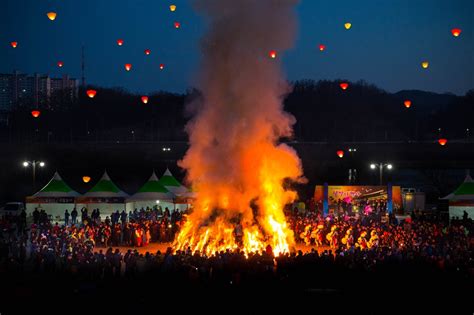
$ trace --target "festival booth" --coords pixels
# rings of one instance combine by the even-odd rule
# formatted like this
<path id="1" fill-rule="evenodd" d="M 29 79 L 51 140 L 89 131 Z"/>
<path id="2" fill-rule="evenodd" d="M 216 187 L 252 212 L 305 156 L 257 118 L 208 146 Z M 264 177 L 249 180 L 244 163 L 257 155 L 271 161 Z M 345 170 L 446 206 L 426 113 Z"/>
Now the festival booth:
<path id="1" fill-rule="evenodd" d="M 182 211 L 186 210 L 190 207 L 193 197 L 195 194 L 186 187 L 181 184 L 172 174 L 168 168 L 167 168 L 165 172 L 158 182 L 163 186 L 170 192 L 174 195 L 173 200 L 174 205 L 174 209 Z"/>
<path id="2" fill-rule="evenodd" d="M 39 191 L 33 195 L 26 197 L 26 211 L 27 215 L 32 214 L 36 207 L 39 210 L 44 209 L 47 214 L 52 216 L 53 220 L 58 217 L 63 218 L 66 208 L 70 213 L 75 206 L 75 198 L 81 195 L 69 187 L 56 171 L 51 180 Z"/>
<path id="3" fill-rule="evenodd" d="M 109 216 L 114 212 L 118 210 L 120 212 L 125 209 L 125 200 L 128 196 L 128 194 L 119 189 L 113 182 L 105 171 L 101 179 L 86 193 L 82 196 L 76 199 L 77 207 L 79 214 L 82 207 L 87 207 L 89 216 L 94 209 L 99 209 L 102 218 Z"/>
<path id="4" fill-rule="evenodd" d="M 469 218 L 474 219 L 474 181 L 468 173 L 463 183 L 452 193 L 442 199 L 449 201 L 449 215 L 450 219 L 456 217 L 460 219 L 463 217 L 464 211 L 466 211 Z"/>
<path id="5" fill-rule="evenodd" d="M 156 206 L 160 206 L 164 210 L 166 207 L 171 210 L 174 209 L 174 202 L 173 204 L 174 195 L 170 192 L 162 185 L 154 172 L 153 172 L 150 178 L 136 193 L 126 200 L 126 206 L 127 212 L 132 211 L 135 209 L 139 210 L 142 208 L 153 208 Z"/>

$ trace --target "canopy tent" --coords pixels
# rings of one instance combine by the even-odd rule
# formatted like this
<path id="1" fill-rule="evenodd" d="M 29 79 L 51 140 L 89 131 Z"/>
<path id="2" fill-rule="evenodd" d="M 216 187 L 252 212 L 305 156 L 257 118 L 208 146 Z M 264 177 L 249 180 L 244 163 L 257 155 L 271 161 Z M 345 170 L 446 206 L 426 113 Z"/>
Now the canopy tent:
<path id="1" fill-rule="evenodd" d="M 160 182 L 154 171 L 146 183 L 136 193 L 126 200 L 126 205 L 127 211 L 132 211 L 135 209 L 147 208 L 152 208 L 159 204 L 163 210 L 166 206 L 170 209 L 174 208 L 173 201 L 174 195 L 165 188 Z"/>
<path id="2" fill-rule="evenodd" d="M 116 186 L 105 171 L 101 179 L 86 193 L 81 197 L 77 198 L 77 204 L 86 205 L 90 214 L 93 209 L 99 209 L 102 216 L 108 216 L 117 210 L 121 211 L 125 209 L 125 199 L 128 195 Z"/>
<path id="3" fill-rule="evenodd" d="M 32 196 L 26 197 L 26 210 L 27 214 L 32 213 L 35 208 L 44 209 L 48 215 L 52 215 L 53 219 L 59 216 L 62 220 L 66 208 L 70 213 L 75 206 L 75 198 L 81 195 L 72 189 L 64 181 L 56 171 L 51 180 L 39 191 Z"/>
<path id="4" fill-rule="evenodd" d="M 449 214 L 450 218 L 457 217 L 462 218 L 465 210 L 470 218 L 474 219 L 474 181 L 468 173 L 463 183 L 452 193 L 441 199 L 449 200 Z"/>
<path id="5" fill-rule="evenodd" d="M 183 210 L 187 209 L 189 205 L 189 200 L 188 202 L 190 192 L 188 188 L 181 184 L 172 174 L 168 167 L 162 176 L 159 181 L 164 187 L 174 195 L 174 201 L 175 209 Z"/>

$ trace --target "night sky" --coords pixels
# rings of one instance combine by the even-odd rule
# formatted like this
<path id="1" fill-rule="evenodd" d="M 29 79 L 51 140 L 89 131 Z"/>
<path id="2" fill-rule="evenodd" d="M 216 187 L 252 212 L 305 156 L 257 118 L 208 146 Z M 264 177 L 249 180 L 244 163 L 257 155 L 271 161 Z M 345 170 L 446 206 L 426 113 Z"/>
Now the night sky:
<path id="1" fill-rule="evenodd" d="M 25 73 L 48 73 L 56 77 L 66 73 L 80 79 L 81 44 L 85 46 L 87 83 L 110 87 L 122 87 L 131 91 L 144 93 L 161 90 L 180 92 L 193 85 L 193 77 L 199 61 L 199 41 L 205 26 L 203 20 L 193 12 L 192 1 L 136 0 L 82 0 L 78 1 L 0 0 L 0 73 L 10 73 L 15 69 Z M 362 79 L 390 92 L 406 89 L 417 89 L 439 92 L 450 92 L 461 95 L 474 87 L 474 0 L 368 0 L 360 1 L 346 0 L 330 1 L 302 0 L 297 8 L 300 26 L 294 49 L 278 56 L 284 60 L 284 66 L 289 79 L 347 79 L 353 81 Z M 451 28 L 462 28 L 462 34 L 456 38 L 451 35 Z M 58 13 L 56 20 L 51 22 L 46 15 L 50 10 Z M 420 63 L 425 59 L 431 63 L 429 69 L 423 70 Z M 133 63 L 133 69 L 129 73 L 124 70 L 124 63 Z M 327 45 L 324 53 L 317 50 L 320 43 Z M 177 31 L 172 24 L 176 21 L 181 22 L 181 28 Z M 345 21 L 353 23 L 350 31 L 344 28 Z M 169 4 L 177 4 L 177 10 L 170 13 Z M 118 38 L 124 39 L 124 45 L 120 47 L 115 43 Z M 18 47 L 14 50 L 10 45 L 10 41 L 18 41 Z M 58 68 L 56 64 L 60 60 L 64 62 L 64 68 Z M 165 63 L 165 70 L 159 71 L 159 63 Z M 145 56 L 144 49 L 151 49 L 151 55 Z"/>

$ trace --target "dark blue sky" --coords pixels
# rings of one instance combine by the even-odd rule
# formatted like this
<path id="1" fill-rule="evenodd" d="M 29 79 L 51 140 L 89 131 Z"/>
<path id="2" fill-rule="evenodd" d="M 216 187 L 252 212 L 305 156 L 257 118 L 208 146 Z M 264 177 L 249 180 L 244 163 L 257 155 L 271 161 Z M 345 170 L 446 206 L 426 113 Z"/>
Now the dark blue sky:
<path id="1" fill-rule="evenodd" d="M 147 92 L 159 90 L 182 92 L 190 86 L 199 61 L 199 39 L 204 29 L 204 22 L 193 11 L 191 1 L 137 0 L 41 0 L 0 0 L 0 72 L 8 73 L 16 69 L 26 73 L 48 73 L 57 77 L 66 72 L 79 79 L 81 44 L 86 46 L 86 78 L 88 83 L 106 86 L 119 86 L 134 92 Z M 403 89 L 415 89 L 462 94 L 474 87 L 474 0 L 342 0 L 334 1 L 302 0 L 297 8 L 300 26 L 294 49 L 278 56 L 284 59 L 284 66 L 289 79 L 334 79 L 365 80 L 391 92 Z M 455 27 L 463 29 L 460 38 L 452 37 L 450 30 Z M 55 11 L 59 14 L 53 23 L 45 16 L 48 11 Z M 422 70 L 420 63 L 425 59 L 430 61 L 429 70 Z M 132 72 L 124 71 L 124 63 L 133 63 Z M 320 42 L 326 45 L 326 51 L 322 53 L 316 48 Z M 173 29 L 174 20 L 180 21 L 182 26 L 179 30 Z M 125 43 L 121 48 L 116 45 L 117 38 L 123 38 Z M 18 41 L 18 49 L 12 49 L 8 44 L 12 41 Z M 345 30 L 344 24 L 347 20 L 353 24 L 351 30 Z M 168 6 L 173 3 L 177 5 L 176 12 L 170 12 Z M 152 50 L 151 56 L 145 56 L 143 51 L 147 48 Z M 65 65 L 60 69 L 55 65 L 61 59 Z M 159 70 L 160 62 L 167 66 L 163 72 Z"/>

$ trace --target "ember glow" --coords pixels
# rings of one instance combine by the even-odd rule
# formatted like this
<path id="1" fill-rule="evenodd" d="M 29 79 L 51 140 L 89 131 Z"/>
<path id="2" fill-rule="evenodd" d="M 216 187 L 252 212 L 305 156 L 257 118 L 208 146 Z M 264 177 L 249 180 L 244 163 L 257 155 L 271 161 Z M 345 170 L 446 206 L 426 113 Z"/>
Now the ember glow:
<path id="1" fill-rule="evenodd" d="M 202 43 L 203 59 L 197 80 L 202 96 L 194 100 L 189 106 L 196 116 L 187 125 L 190 142 L 190 147 L 180 165 L 187 170 L 187 179 L 197 193 L 193 210 L 173 243 L 174 250 L 190 249 L 209 255 L 222 250 L 240 248 L 246 252 L 263 251 L 269 244 L 275 254 L 289 251 L 294 244 L 293 232 L 288 228 L 283 211 L 284 206 L 296 199 L 296 193 L 284 186 L 288 182 L 303 181 L 301 163 L 295 151 L 285 144 L 279 143 L 279 138 L 291 136 L 294 117 L 283 111 L 282 98 L 290 89 L 281 71 L 280 63 L 259 57 L 258 51 L 265 52 L 270 46 L 282 52 L 292 47 L 296 31 L 295 0 L 275 1 L 271 0 L 251 1 L 224 0 L 217 2 L 210 0 L 198 0 L 196 4 L 197 9 L 209 19 L 209 30 Z"/>

